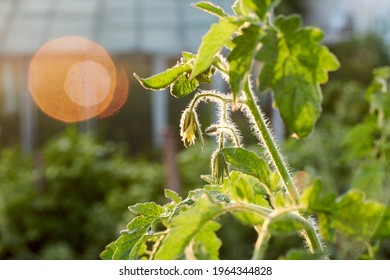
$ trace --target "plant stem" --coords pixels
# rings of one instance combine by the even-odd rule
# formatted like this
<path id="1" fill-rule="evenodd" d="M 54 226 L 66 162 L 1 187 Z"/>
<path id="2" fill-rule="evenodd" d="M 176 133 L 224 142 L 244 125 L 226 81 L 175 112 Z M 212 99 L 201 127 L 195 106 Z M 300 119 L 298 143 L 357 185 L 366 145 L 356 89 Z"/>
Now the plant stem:
<path id="1" fill-rule="evenodd" d="M 323 254 L 324 250 L 319 237 L 317 233 L 313 224 L 308 220 L 299 214 L 300 213 L 285 210 L 281 211 L 273 211 L 267 208 L 264 208 L 257 205 L 249 204 L 238 203 L 234 203 L 224 207 L 223 211 L 220 214 L 223 212 L 227 213 L 232 212 L 251 212 L 265 218 L 261 228 L 259 230 L 255 225 L 255 228 L 258 232 L 258 238 L 256 242 L 254 251 L 252 259 L 262 259 L 264 255 L 270 235 L 268 228 L 271 221 L 275 219 L 279 219 L 283 217 L 294 222 L 295 223 L 299 224 L 303 234 L 308 244 L 310 251 L 313 253 Z"/>
<path id="2" fill-rule="evenodd" d="M 272 163 L 280 177 L 286 190 L 290 197 L 293 207 L 299 206 L 300 202 L 299 194 L 293 181 L 286 165 L 278 149 L 264 118 L 259 106 L 258 105 L 248 82 L 245 87 L 244 92 L 246 99 L 246 104 L 249 110 L 250 115 L 253 117 L 256 128 L 259 133 L 257 135 L 267 151 Z M 301 218 L 302 222 L 305 226 L 302 232 L 312 253 L 324 253 L 323 248 L 319 237 L 312 223 L 297 213 L 297 217 Z M 261 257 L 261 245 L 266 236 L 259 235 L 258 239 L 259 243 L 259 248 L 255 248 L 254 257 Z"/>
<path id="3" fill-rule="evenodd" d="M 250 112 L 254 119 L 254 123 L 259 133 L 257 135 L 267 151 L 272 163 L 276 170 L 282 180 L 283 184 L 289 195 L 294 206 L 299 205 L 299 195 L 285 163 L 282 157 L 268 128 L 259 106 L 257 104 L 255 98 L 251 89 L 248 82 L 245 87 L 244 91 L 246 98 L 246 104 Z"/>
<path id="4" fill-rule="evenodd" d="M 228 97 L 222 96 L 221 94 L 210 91 L 202 91 L 197 94 L 194 97 L 191 101 L 190 105 L 189 106 L 190 109 L 194 110 L 198 104 L 202 99 L 207 99 L 217 102 L 217 100 L 219 100 L 224 103 L 229 102 L 231 102 L 231 99 Z"/>
<path id="5" fill-rule="evenodd" d="M 308 244 L 310 251 L 314 254 L 324 254 L 324 249 L 321 242 L 319 237 L 313 225 L 307 220 L 300 216 L 298 217 L 301 217 L 303 221 L 306 225 L 305 230 L 301 231 L 304 236 Z"/>
<path id="6" fill-rule="evenodd" d="M 261 226 L 256 226 L 254 227 L 258 234 L 258 237 L 256 241 L 252 257 L 252 260 L 259 260 L 264 259 L 264 257 L 266 250 L 268 246 L 268 242 L 271 236 L 270 231 L 269 233 L 268 228 L 270 221 L 268 217 L 267 220 L 266 218 Z"/>

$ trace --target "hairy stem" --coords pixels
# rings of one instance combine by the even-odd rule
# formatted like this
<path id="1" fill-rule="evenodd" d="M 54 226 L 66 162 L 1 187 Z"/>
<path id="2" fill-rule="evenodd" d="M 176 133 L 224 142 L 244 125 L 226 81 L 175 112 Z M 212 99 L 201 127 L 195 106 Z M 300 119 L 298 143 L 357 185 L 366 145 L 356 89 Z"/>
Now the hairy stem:
<path id="1" fill-rule="evenodd" d="M 263 144 L 269 156 L 271 161 L 282 181 L 284 186 L 288 193 L 293 207 L 297 207 L 300 203 L 300 197 L 293 180 L 283 159 L 279 151 L 263 116 L 259 106 L 258 105 L 248 82 L 245 87 L 244 92 L 246 99 L 246 104 L 254 120 L 254 123 L 259 133 L 258 134 L 259 139 Z M 324 253 L 323 248 L 319 237 L 313 224 L 298 214 L 305 226 L 302 233 L 305 238 L 312 253 Z M 259 235 L 260 242 L 265 237 Z"/>
<path id="2" fill-rule="evenodd" d="M 261 226 L 255 226 L 255 230 L 257 231 L 258 235 L 255 245 L 252 257 L 252 260 L 259 260 L 264 259 L 264 257 L 266 250 L 268 246 L 268 242 L 271 236 L 270 231 L 269 233 L 268 228 L 270 221 L 268 217 L 263 223 Z"/>
<path id="3" fill-rule="evenodd" d="M 291 177 L 287 167 L 281 155 L 269 130 L 265 120 L 260 109 L 255 100 L 255 98 L 251 89 L 248 82 L 245 87 L 244 91 L 246 98 L 246 104 L 254 120 L 254 123 L 259 133 L 258 136 L 266 149 L 273 165 L 282 180 L 283 184 L 289 195 L 294 206 L 299 204 L 299 195 L 294 183 Z"/>
<path id="4" fill-rule="evenodd" d="M 198 104 L 202 99 L 207 99 L 217 102 L 217 100 L 224 103 L 231 102 L 231 98 L 230 98 L 226 96 L 226 97 L 218 93 L 213 92 L 209 91 L 202 91 L 197 94 L 194 97 L 191 102 L 189 106 L 190 109 L 194 110 Z"/>
<path id="5" fill-rule="evenodd" d="M 280 211 L 272 210 L 255 205 L 251 204 L 234 203 L 225 207 L 222 212 L 226 213 L 231 212 L 251 212 L 265 218 L 261 227 L 255 225 L 255 229 L 258 231 L 258 236 L 253 254 L 252 259 L 262 259 L 266 250 L 268 241 L 270 237 L 270 233 L 268 229 L 270 223 L 275 219 L 285 218 L 299 224 L 299 226 L 302 230 L 302 233 L 306 240 L 310 250 L 313 253 L 323 254 L 324 250 L 319 237 L 313 224 L 308 220 L 296 212 L 285 210 Z"/>

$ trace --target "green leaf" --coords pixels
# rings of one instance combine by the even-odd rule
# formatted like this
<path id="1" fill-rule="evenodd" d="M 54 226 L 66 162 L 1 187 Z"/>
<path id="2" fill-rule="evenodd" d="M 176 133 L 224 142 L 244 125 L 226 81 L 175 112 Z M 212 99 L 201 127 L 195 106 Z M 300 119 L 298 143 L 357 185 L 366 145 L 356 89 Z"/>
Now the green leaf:
<path id="1" fill-rule="evenodd" d="M 360 159 L 364 159 L 368 157 L 372 154 L 372 150 L 377 140 L 377 136 L 381 133 L 378 128 L 377 123 L 377 117 L 372 115 L 367 117 L 364 121 L 352 127 L 348 132 L 343 140 L 343 146 L 346 150 L 345 155 L 346 160 L 351 161 L 355 161 Z"/>
<path id="2" fill-rule="evenodd" d="M 165 189 L 164 191 L 165 197 L 170 199 L 171 200 L 176 203 L 180 203 L 182 200 L 182 198 L 174 191 L 169 189 Z"/>
<path id="3" fill-rule="evenodd" d="M 383 216 L 385 212 L 385 205 L 372 200 L 366 200 L 364 195 L 361 191 L 351 190 L 337 200 L 336 206 L 333 214 L 332 227 L 338 232 L 349 238 L 358 238 L 361 240 L 369 241 L 374 235 L 379 228 Z"/>
<path id="4" fill-rule="evenodd" d="M 146 217 L 139 216 L 133 219 L 127 226 L 128 230 L 122 233 L 115 243 L 116 248 L 112 258 L 118 260 L 124 260 L 132 258 L 134 259 L 138 252 L 136 252 L 139 247 L 140 242 L 142 242 L 145 234 L 148 232 L 155 218 L 150 216 Z"/>
<path id="5" fill-rule="evenodd" d="M 114 241 L 105 246 L 105 251 L 101 252 L 100 257 L 102 260 L 112 260 L 113 258 L 114 253 L 116 248 L 115 241 Z"/>
<path id="6" fill-rule="evenodd" d="M 250 26 L 242 30 L 243 33 L 232 40 L 235 46 L 228 57 L 229 64 L 230 64 L 229 78 L 230 86 L 234 97 L 236 100 L 239 96 L 247 80 L 252 68 L 253 58 L 257 51 L 259 40 L 261 36 L 260 27 L 255 25 L 250 25 Z"/>
<path id="7" fill-rule="evenodd" d="M 193 6 L 198 8 L 211 14 L 215 16 L 222 17 L 226 17 L 228 16 L 222 8 L 210 2 L 209 2 L 202 1 L 195 4 L 193 4 Z"/>
<path id="8" fill-rule="evenodd" d="M 273 218 L 270 223 L 268 228 L 272 234 L 277 235 L 291 235 L 296 233 L 303 229 L 303 225 L 300 221 L 296 219 L 297 217 L 298 216 L 292 213 L 289 215 L 285 215 L 279 218 Z"/>
<path id="9" fill-rule="evenodd" d="M 263 62 L 264 66 L 260 74 L 260 90 L 263 91 L 269 88 L 273 90 L 275 98 L 275 103 L 281 114 L 283 120 L 292 132 L 296 133 L 299 137 L 305 137 L 310 133 L 321 112 L 322 94 L 319 85 L 326 82 L 328 78 L 328 71 L 335 71 L 339 66 L 339 62 L 331 52 L 324 46 L 320 45 L 320 41 L 324 38 L 321 30 L 314 28 L 301 28 L 301 20 L 299 16 L 291 16 L 289 17 L 278 17 L 275 21 L 275 27 L 268 30 L 262 40 L 263 45 L 258 54 L 257 58 Z"/>
<path id="10" fill-rule="evenodd" d="M 222 206 L 218 203 L 213 202 L 206 196 L 204 195 L 197 199 L 196 204 L 187 210 L 182 210 L 172 221 L 171 227 L 167 236 L 163 241 L 161 246 L 155 255 L 155 259 L 170 260 L 179 258 L 178 257 L 209 221 L 215 218 L 222 210 Z"/>
<path id="11" fill-rule="evenodd" d="M 387 204 L 385 211 L 383 215 L 377 232 L 376 232 L 374 237 L 378 239 L 381 238 L 389 238 L 390 236 L 390 200 Z"/>
<path id="12" fill-rule="evenodd" d="M 192 62 L 188 62 L 183 64 L 178 64 L 174 67 L 170 68 L 163 72 L 155 75 L 148 78 L 142 78 L 138 76 L 138 75 L 134 73 L 135 78 L 139 81 L 144 88 L 151 90 L 159 90 L 167 88 L 170 85 L 178 79 L 182 74 L 191 72 L 191 66 Z"/>
<path id="13" fill-rule="evenodd" d="M 231 198 L 236 202 L 253 203 L 255 202 L 255 190 L 254 185 L 259 184 L 257 180 L 253 177 L 239 172 L 233 171 L 230 176 L 229 180 L 225 180 L 224 184 L 228 190 Z M 265 194 L 265 192 L 262 193 Z"/>
<path id="14" fill-rule="evenodd" d="M 218 237 L 215 232 L 220 229 L 221 225 L 214 221 L 208 221 L 205 225 L 195 238 L 194 251 L 196 258 L 202 260 L 219 260 L 219 250 L 222 245 L 222 241 Z"/>
<path id="15" fill-rule="evenodd" d="M 191 61 L 191 60 L 196 58 L 196 54 L 194 54 L 190 52 L 183 51 L 182 53 L 182 57 L 184 62 L 188 62 Z"/>
<path id="16" fill-rule="evenodd" d="M 227 161 L 230 165 L 230 169 L 239 171 L 244 173 L 255 177 L 268 186 L 270 185 L 269 177 L 271 173 L 267 163 L 264 159 L 259 157 L 255 152 L 250 151 L 243 148 L 224 148 L 222 151 L 224 154 Z"/>
<path id="17" fill-rule="evenodd" d="M 369 101 L 372 102 L 372 98 L 376 95 L 380 95 L 387 92 L 388 85 L 388 81 L 387 81 L 390 77 L 390 67 L 380 67 L 373 70 L 373 74 L 374 76 L 373 80 L 370 84 L 366 92 L 366 96 Z"/>
<path id="18" fill-rule="evenodd" d="M 324 193 L 320 183 L 315 183 L 312 188 L 307 189 L 301 199 L 305 202 L 309 202 L 308 206 L 311 212 L 317 215 L 319 220 L 320 231 L 324 238 L 336 243 L 338 238 L 343 238 L 347 240 L 358 241 L 365 241 L 367 242 L 373 238 L 377 232 L 386 232 L 386 223 L 383 219 L 386 212 L 386 206 L 376 201 L 366 199 L 365 194 L 359 190 L 352 189 L 343 195 L 337 198 L 334 193 Z"/>
<path id="19" fill-rule="evenodd" d="M 374 199 L 377 201 L 382 201 L 382 199 L 388 199 L 385 195 L 386 179 L 386 168 L 383 162 L 379 161 L 370 161 L 355 169 L 353 178 L 351 184 L 352 188 L 361 190 L 366 194 L 367 198 Z"/>
<path id="20" fill-rule="evenodd" d="M 199 48 L 198 52 L 198 56 L 195 63 L 190 79 L 192 79 L 209 68 L 213 62 L 215 57 L 226 43 L 228 42 L 231 37 L 238 29 L 239 25 L 230 21 L 226 18 L 221 18 L 219 23 L 214 23 L 211 27 L 207 34 L 202 38 L 202 42 Z"/>
<path id="21" fill-rule="evenodd" d="M 336 193 L 330 192 L 325 193 L 322 184 L 320 180 L 314 181 L 312 186 L 305 189 L 302 195 L 302 204 L 312 211 L 318 212 L 322 212 L 331 213 L 335 206 L 335 201 L 337 197 Z"/>
<path id="22" fill-rule="evenodd" d="M 216 67 L 212 66 L 205 71 L 196 76 L 196 79 L 200 82 L 207 83 L 211 83 L 212 81 L 212 76 L 213 76 L 215 72 L 215 68 Z"/>
<path id="23" fill-rule="evenodd" d="M 276 6 L 280 3 L 280 0 L 240 0 L 241 4 L 241 13 L 245 15 L 250 15 L 250 13 L 254 13 L 258 16 L 260 20 L 264 20 L 265 17 L 267 13 L 269 13 L 272 8 Z"/>
<path id="24" fill-rule="evenodd" d="M 233 171 L 230 175 L 229 179 L 224 181 L 224 187 L 227 189 L 231 199 L 235 202 L 255 204 L 261 206 L 265 207 L 270 208 L 269 202 L 265 199 L 266 193 L 263 187 L 258 180 L 254 177 L 237 171 Z M 238 219 L 245 224 L 250 225 L 256 225 L 260 224 L 264 221 L 264 217 L 249 212 L 245 212 L 235 213 L 234 216 Z"/>
<path id="25" fill-rule="evenodd" d="M 129 207 L 129 210 L 135 214 L 144 216 L 149 217 L 159 217 L 165 214 L 165 210 L 162 206 L 158 205 L 154 202 L 147 202 L 145 203 L 139 203 Z"/>
<path id="26" fill-rule="evenodd" d="M 175 82 L 171 84 L 170 89 L 170 94 L 177 98 L 183 97 L 195 91 L 199 84 L 198 80 L 194 79 L 190 80 L 187 73 L 183 73 Z"/>
<path id="27" fill-rule="evenodd" d="M 374 79 L 371 83 L 366 92 L 366 98 L 370 104 L 370 113 L 384 114 L 386 119 L 390 117 L 390 95 L 389 91 L 390 67 L 380 67 L 373 70 Z"/>

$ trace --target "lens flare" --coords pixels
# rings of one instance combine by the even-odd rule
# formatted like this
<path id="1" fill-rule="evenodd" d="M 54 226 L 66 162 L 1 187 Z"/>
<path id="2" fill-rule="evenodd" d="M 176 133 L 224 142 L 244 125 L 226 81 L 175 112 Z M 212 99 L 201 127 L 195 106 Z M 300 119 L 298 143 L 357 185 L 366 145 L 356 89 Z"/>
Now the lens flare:
<path id="1" fill-rule="evenodd" d="M 30 64 L 29 73 L 29 89 L 36 104 L 42 111 L 51 117 L 64 122 L 72 122 L 83 121 L 97 116 L 102 117 L 110 116 L 119 110 L 126 100 L 128 88 L 128 80 L 123 70 L 117 75 L 116 67 L 107 52 L 99 45 L 89 40 L 76 36 L 67 36 L 50 41 L 43 45 L 34 56 Z"/>
<path id="2" fill-rule="evenodd" d="M 115 91 L 113 97 L 113 98 L 108 106 L 102 113 L 97 116 L 100 118 L 105 118 L 115 114 L 122 108 L 126 101 L 128 96 L 129 86 L 129 81 L 128 81 L 126 73 L 123 68 L 118 69 L 120 70 L 117 69 L 117 81 Z"/>
<path id="3" fill-rule="evenodd" d="M 89 107 L 98 105 L 104 101 L 110 93 L 111 81 L 110 75 L 103 66 L 93 61 L 83 61 L 85 62 L 80 62 L 72 66 L 69 70 L 65 79 L 65 85 L 64 83 L 65 92 L 71 100 L 81 106 Z"/>

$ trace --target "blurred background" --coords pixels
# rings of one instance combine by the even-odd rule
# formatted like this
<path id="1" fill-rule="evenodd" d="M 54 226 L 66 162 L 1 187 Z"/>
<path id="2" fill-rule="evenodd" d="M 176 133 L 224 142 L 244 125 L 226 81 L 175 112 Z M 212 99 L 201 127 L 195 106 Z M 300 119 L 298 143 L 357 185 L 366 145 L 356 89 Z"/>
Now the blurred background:
<path id="1" fill-rule="evenodd" d="M 199 145 L 183 151 L 178 132 L 180 114 L 189 102 L 189 98 L 175 99 L 166 92 L 147 92 L 134 80 L 132 72 L 144 78 L 174 65 L 179 58 L 182 50 L 196 52 L 203 35 L 217 19 L 191 6 L 191 0 L 0 0 L 0 259 L 97 259 L 106 244 L 115 238 L 131 217 L 126 208 L 131 204 L 151 200 L 163 202 L 163 189 L 169 187 L 183 193 L 188 189 L 202 186 L 200 174 L 209 174 L 208 166 L 211 149 L 201 152 Z M 345 150 L 340 144 L 349 129 L 364 119 L 369 109 L 363 94 L 372 77 L 372 68 L 389 65 L 390 25 L 390 2 L 386 0 L 284 0 L 275 13 L 301 13 L 305 23 L 322 28 L 326 34 L 325 42 L 341 61 L 341 70 L 331 74 L 330 82 L 324 88 L 324 112 L 314 133 L 304 142 L 289 138 L 276 113 L 271 110 L 269 96 L 261 96 L 262 104 L 275 126 L 275 132 L 293 168 L 321 178 L 328 190 L 342 193 L 349 189 L 355 174 L 345 158 L 337 156 Z M 100 44 L 110 55 L 115 63 L 125 68 L 130 84 L 128 100 L 119 113 L 106 119 L 93 119 L 75 124 L 64 124 L 48 117 L 35 106 L 28 89 L 28 72 L 30 59 L 46 41 L 68 35 L 78 35 Z M 252 246 L 253 232 L 236 226 L 221 232 L 222 237 L 229 242 L 242 242 L 234 253 L 222 248 L 221 258 L 248 258 L 246 249 Z M 246 145 L 256 145 L 256 140 L 245 127 L 243 116 L 236 112 L 233 117 L 242 127 Z M 212 108 L 200 105 L 203 128 L 213 121 Z M 234 0 L 214 0 L 213 2 L 230 12 Z M 382 246 L 378 251 L 378 258 L 389 258 L 390 246 Z M 226 92 L 227 87 L 217 76 L 212 87 Z M 283 250 L 283 242 L 276 240 L 276 244 Z M 318 153 L 318 144 L 322 147 L 322 153 Z M 270 258 L 278 258 L 277 251 Z"/>

